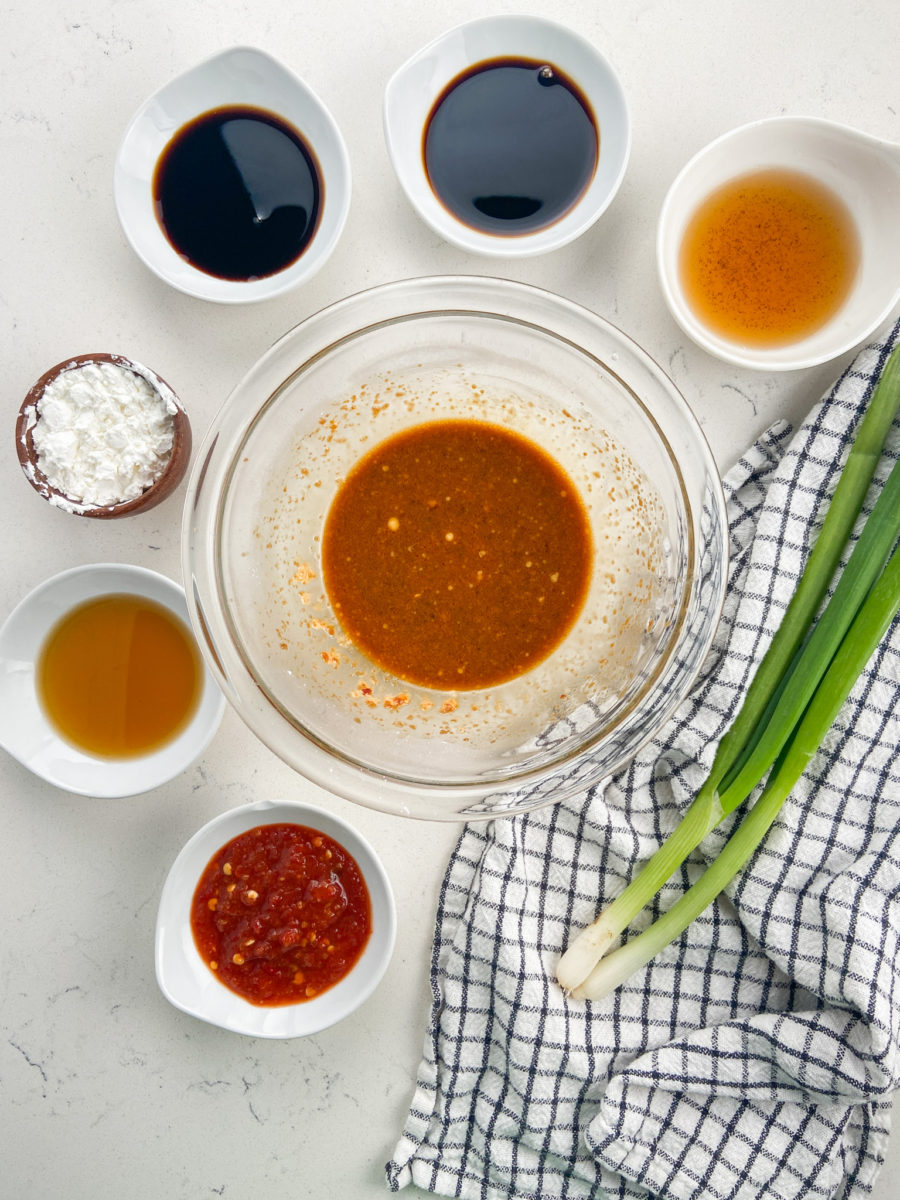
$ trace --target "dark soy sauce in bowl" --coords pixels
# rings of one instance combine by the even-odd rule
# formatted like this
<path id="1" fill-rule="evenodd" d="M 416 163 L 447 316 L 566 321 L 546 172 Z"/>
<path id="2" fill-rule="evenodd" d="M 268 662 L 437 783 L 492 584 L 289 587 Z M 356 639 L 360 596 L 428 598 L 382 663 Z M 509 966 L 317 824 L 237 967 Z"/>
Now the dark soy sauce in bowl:
<path id="1" fill-rule="evenodd" d="M 180 128 L 165 148 L 154 171 L 153 194 L 157 217 L 167 238 L 177 252 L 199 270 L 222 279 L 247 281 L 272 275 L 298 260 L 311 241 L 318 225 L 323 193 L 320 170 L 312 150 L 297 131 L 273 113 L 247 106 L 227 106 L 204 113 Z"/>
<path id="2" fill-rule="evenodd" d="M 501 236 L 527 234 L 546 227 L 565 215 L 583 195 L 595 173 L 599 152 L 600 133 L 589 104 L 574 82 L 552 65 L 524 58 L 504 57 L 477 63 L 450 82 L 437 99 L 426 122 L 423 138 L 423 157 L 428 180 L 439 201 L 461 222 L 480 231 Z"/>

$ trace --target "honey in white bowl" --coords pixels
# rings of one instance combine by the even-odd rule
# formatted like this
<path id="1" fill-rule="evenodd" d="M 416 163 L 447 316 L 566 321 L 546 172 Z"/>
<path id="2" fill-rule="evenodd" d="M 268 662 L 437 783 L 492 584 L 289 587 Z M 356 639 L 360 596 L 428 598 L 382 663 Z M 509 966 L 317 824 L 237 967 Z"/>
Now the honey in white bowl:
<path id="1" fill-rule="evenodd" d="M 133 758 L 152 752 L 171 742 L 189 723 L 198 706 L 203 683 L 203 673 L 198 651 L 184 622 L 166 606 L 140 595 L 124 593 L 103 595 L 77 605 L 57 622 L 46 638 L 37 665 L 37 689 L 45 713 L 61 737 L 83 751 L 101 758 Z"/>

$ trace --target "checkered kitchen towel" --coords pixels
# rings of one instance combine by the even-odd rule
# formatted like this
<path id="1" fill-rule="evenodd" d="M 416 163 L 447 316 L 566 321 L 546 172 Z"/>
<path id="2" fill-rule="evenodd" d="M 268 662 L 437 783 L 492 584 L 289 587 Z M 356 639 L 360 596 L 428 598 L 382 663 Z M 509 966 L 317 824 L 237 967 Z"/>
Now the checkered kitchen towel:
<path id="1" fill-rule="evenodd" d="M 726 479 L 733 552 L 727 608 L 699 684 L 661 734 L 618 776 L 575 800 L 531 814 L 465 828 L 448 868 L 440 899 L 432 966 L 433 1006 L 411 1111 L 387 1173 L 392 1190 L 412 1183 L 432 1192 L 482 1200 L 664 1197 L 668 1200 L 807 1200 L 866 1195 L 888 1142 L 892 1090 L 900 1081 L 900 634 L 897 622 L 858 683 L 829 738 L 746 870 L 682 937 L 610 996 L 588 1004 L 566 999 L 555 982 L 555 964 L 568 939 L 621 890 L 674 825 L 708 772 L 714 751 L 786 606 L 851 435 L 891 346 L 900 338 L 900 322 L 885 341 L 865 349 L 796 433 L 778 425 L 747 453 Z M 669 907 L 724 844 L 735 818 L 728 819 L 673 878 L 651 915 Z M 900 454 L 900 424 L 896 424 L 877 481 Z"/>

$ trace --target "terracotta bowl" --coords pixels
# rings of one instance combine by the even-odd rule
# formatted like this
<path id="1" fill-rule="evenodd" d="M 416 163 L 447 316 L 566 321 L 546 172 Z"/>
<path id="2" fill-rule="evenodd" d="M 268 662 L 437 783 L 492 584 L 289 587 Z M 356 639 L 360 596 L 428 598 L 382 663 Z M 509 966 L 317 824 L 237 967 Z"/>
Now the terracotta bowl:
<path id="1" fill-rule="evenodd" d="M 27 479 L 42 497 L 55 506 L 79 516 L 100 519 L 109 519 L 148 511 L 165 499 L 174 491 L 185 475 L 191 456 L 192 438 L 189 420 L 180 402 L 168 384 L 153 371 L 120 355 L 104 353 L 90 353 L 71 357 L 57 364 L 44 373 L 30 389 L 19 410 L 16 426 L 16 446 L 19 462 Z M 168 463 L 156 481 L 135 498 L 108 506 L 86 507 L 52 487 L 38 465 L 32 430 L 40 419 L 39 404 L 45 390 L 64 371 L 91 363 L 110 364 L 132 371 L 146 380 L 165 399 L 174 404 L 173 425 L 174 440 Z"/>

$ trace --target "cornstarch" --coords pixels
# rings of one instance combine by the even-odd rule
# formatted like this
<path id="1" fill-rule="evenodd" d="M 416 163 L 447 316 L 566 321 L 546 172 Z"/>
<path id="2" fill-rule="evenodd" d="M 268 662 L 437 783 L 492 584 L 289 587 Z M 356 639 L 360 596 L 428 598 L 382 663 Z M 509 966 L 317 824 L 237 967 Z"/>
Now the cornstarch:
<path id="1" fill-rule="evenodd" d="M 37 466 L 57 495 L 49 496 L 50 502 L 73 511 L 116 505 L 136 498 L 159 478 L 171 457 L 177 401 L 171 393 L 164 394 L 136 369 L 105 362 L 86 363 L 65 369 L 47 385 L 36 405 L 30 424 Z"/>

